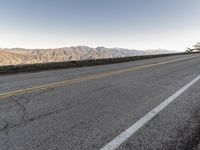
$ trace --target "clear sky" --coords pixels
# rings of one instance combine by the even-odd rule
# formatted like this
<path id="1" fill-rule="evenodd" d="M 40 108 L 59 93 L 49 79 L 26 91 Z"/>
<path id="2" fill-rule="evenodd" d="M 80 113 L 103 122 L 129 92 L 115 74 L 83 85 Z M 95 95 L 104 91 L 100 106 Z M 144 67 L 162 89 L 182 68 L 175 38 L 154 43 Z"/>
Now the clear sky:
<path id="1" fill-rule="evenodd" d="M 19 47 L 30 48 L 50 48 L 83 45 L 94 47 L 98 46 L 127 48 L 134 49 L 155 49 L 159 48 L 175 50 L 185 50 L 187 46 L 190 46 L 200 40 L 200 0 L 0 0 L 0 47 L 5 48 Z"/>

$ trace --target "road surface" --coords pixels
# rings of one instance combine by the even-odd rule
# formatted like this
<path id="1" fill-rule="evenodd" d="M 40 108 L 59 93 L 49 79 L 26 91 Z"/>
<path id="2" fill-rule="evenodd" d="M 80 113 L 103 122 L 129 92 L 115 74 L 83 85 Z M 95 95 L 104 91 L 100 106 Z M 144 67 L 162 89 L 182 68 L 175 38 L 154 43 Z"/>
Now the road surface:
<path id="1" fill-rule="evenodd" d="M 196 150 L 200 149 L 200 69 L 200 54 L 191 54 L 156 58 L 123 63 L 89 67 L 69 69 L 10 75 L 0 75 L 0 150 L 99 150 L 113 149 L 126 150 L 170 150 L 174 149 L 181 150 Z"/>

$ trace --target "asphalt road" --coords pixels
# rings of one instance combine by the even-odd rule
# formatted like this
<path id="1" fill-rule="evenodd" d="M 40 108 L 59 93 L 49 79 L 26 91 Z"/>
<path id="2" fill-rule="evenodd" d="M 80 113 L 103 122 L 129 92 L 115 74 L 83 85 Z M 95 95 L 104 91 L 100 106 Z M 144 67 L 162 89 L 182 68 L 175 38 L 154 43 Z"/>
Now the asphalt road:
<path id="1" fill-rule="evenodd" d="M 92 150 L 105 149 L 106 145 L 112 141 L 122 133 L 134 125 L 149 112 L 175 94 L 186 85 L 200 75 L 200 54 L 192 54 L 157 58 L 116 64 L 50 71 L 11 75 L 6 76 L 0 75 L 0 150 Z M 129 137 L 125 136 L 125 141 L 121 143 L 114 149 L 125 150 L 196 150 L 200 149 L 200 80 L 197 80 L 176 97 L 164 108 L 155 115 L 152 119 L 148 120 L 133 133 Z"/>

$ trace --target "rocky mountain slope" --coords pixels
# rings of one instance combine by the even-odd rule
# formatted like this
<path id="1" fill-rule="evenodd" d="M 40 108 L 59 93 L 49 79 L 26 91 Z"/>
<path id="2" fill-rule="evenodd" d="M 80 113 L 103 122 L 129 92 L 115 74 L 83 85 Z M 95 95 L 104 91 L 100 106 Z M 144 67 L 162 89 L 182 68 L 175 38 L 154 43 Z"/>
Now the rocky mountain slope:
<path id="1" fill-rule="evenodd" d="M 112 48 L 106 48 L 102 47 L 92 48 L 84 46 L 79 46 L 75 47 L 71 47 L 52 49 L 24 49 L 20 48 L 8 49 L 0 49 L 0 66 L 9 65 L 29 64 L 38 63 L 59 62 L 75 60 L 99 59 L 106 58 L 110 58 L 123 57 L 141 55 L 155 54 L 162 53 L 171 53 L 174 51 L 158 50 L 151 50 L 143 51 L 135 50 L 131 50 L 116 48 L 110 49 Z"/>

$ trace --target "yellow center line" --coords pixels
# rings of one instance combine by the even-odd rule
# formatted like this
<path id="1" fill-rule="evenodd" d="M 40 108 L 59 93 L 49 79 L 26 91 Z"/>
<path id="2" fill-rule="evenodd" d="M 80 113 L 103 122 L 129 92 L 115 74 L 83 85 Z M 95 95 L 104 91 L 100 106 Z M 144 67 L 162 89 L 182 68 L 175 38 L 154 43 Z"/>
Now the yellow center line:
<path id="1" fill-rule="evenodd" d="M 187 57 L 173 60 L 162 62 L 145 65 L 141 66 L 128 68 L 124 69 L 107 72 L 94 75 L 90 75 L 83 77 L 75 79 L 62 81 L 60 82 L 53 83 L 44 85 L 27 88 L 19 90 L 18 90 L 12 92 L 4 93 L 0 94 L 0 99 L 7 98 L 13 96 L 21 95 L 23 94 L 30 93 L 41 90 L 47 90 L 49 89 L 63 86 L 68 85 L 74 84 L 89 80 L 101 78 L 110 76 L 120 74 L 137 70 L 139 70 L 155 66 L 157 66 L 161 65 L 175 62 L 183 60 L 192 59 L 190 58 L 200 57 L 198 56 L 195 56 L 191 57 Z"/>

